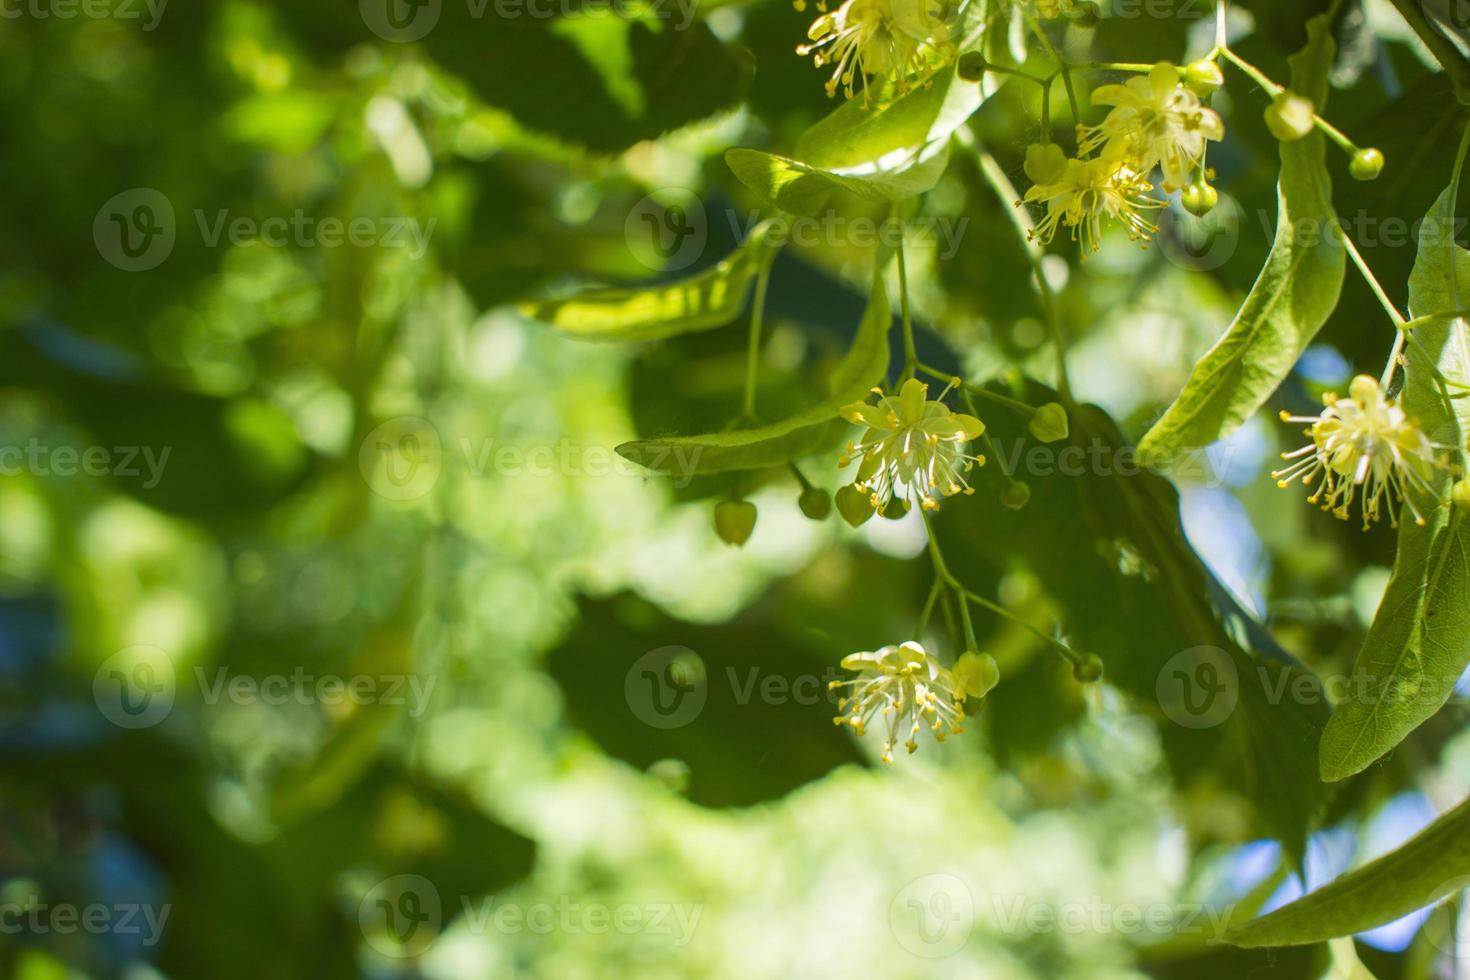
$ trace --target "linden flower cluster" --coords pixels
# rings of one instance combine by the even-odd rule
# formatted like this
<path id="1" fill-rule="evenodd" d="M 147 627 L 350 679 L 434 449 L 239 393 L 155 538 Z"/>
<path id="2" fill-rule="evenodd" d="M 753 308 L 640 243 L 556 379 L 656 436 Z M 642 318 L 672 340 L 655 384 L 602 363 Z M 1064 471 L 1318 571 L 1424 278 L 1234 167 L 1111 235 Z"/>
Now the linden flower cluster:
<path id="1" fill-rule="evenodd" d="M 1147 241 L 1158 228 L 1140 213 L 1148 209 L 1161 207 L 1163 203 L 1149 197 L 1150 183 L 1132 167 L 1126 158 L 1107 152 L 1094 159 L 1068 159 L 1054 143 L 1030 147 L 1024 168 L 1033 185 L 1024 196 L 1024 202 L 1042 204 L 1046 211 L 1029 236 L 1043 244 L 1051 241 L 1059 227 L 1070 227 L 1073 242 L 1080 240 L 1084 259 L 1100 247 L 1103 220 L 1122 224 L 1132 240 Z"/>
<path id="2" fill-rule="evenodd" d="M 895 496 L 903 499 L 906 511 L 916 502 L 929 511 L 939 508 L 939 498 L 972 491 L 964 475 L 977 463 L 983 465 L 985 457 L 966 454 L 967 445 L 986 431 L 980 419 L 951 411 L 942 401 L 953 385 L 947 386 L 936 401 L 927 399 L 928 385 L 911 378 L 904 383 L 897 395 L 883 395 L 881 389 L 873 389 L 881 396 L 875 406 L 860 401 L 842 408 L 841 415 L 849 421 L 867 426 L 867 431 L 858 443 L 849 443 L 838 465 L 847 467 L 855 456 L 861 459 L 854 486 L 868 494 L 874 510 L 882 511 Z"/>
<path id="3" fill-rule="evenodd" d="M 848 99 L 853 97 L 856 84 L 861 83 L 865 106 L 869 101 L 869 77 L 881 78 L 896 84 L 900 95 L 909 89 L 911 76 L 948 62 L 954 53 L 945 16 L 945 0 L 847 0 L 830 13 L 824 0 L 817 0 L 820 13 L 807 32 L 810 42 L 795 49 L 801 56 L 813 55 L 816 67 L 835 66 L 826 87 L 827 94 L 834 97 L 840 85 Z M 796 9 L 805 10 L 805 0 L 795 0 Z"/>
<path id="4" fill-rule="evenodd" d="M 1207 140 L 1223 140 L 1224 128 L 1218 113 L 1202 105 L 1198 95 L 1182 83 L 1177 67 L 1161 61 L 1146 76 L 1136 77 L 1122 85 L 1114 84 L 1097 87 L 1092 94 L 1093 103 L 1114 106 L 1101 125 L 1084 130 L 1081 148 L 1084 154 L 1102 146 L 1105 153 L 1126 161 L 1131 170 L 1146 175 L 1156 166 L 1163 172 L 1162 188 L 1167 191 L 1183 190 L 1203 166 Z"/>
<path id="5" fill-rule="evenodd" d="M 881 761 L 891 764 L 901 730 L 908 730 L 905 746 L 910 754 L 918 749 L 917 736 L 927 726 L 938 743 L 948 735 L 961 733 L 966 696 L 982 698 L 998 683 L 999 673 L 993 657 L 966 652 L 951 670 L 945 668 L 917 642 L 911 641 L 845 657 L 840 666 L 859 675 L 852 680 L 831 682 L 829 690 L 848 690 L 840 699 L 834 724 L 850 726 L 856 735 L 862 736 L 874 718 L 881 715 L 886 731 Z"/>
<path id="6" fill-rule="evenodd" d="M 1272 475 L 1282 489 L 1299 478 L 1304 486 L 1311 486 L 1321 476 L 1321 483 L 1308 499 L 1341 519 L 1347 519 L 1355 500 L 1360 504 L 1364 530 L 1380 518 L 1385 505 L 1392 525 L 1397 526 L 1401 502 L 1407 505 L 1417 524 L 1424 524 L 1424 517 L 1413 499 L 1415 494 L 1437 497 L 1430 481 L 1435 469 L 1443 464 L 1436 446 L 1393 400 L 1386 398 L 1376 379 L 1360 374 L 1350 384 L 1350 399 L 1342 400 L 1332 393 L 1324 394 L 1324 411 L 1315 417 L 1293 416 L 1283 411 L 1282 421 L 1310 424 L 1311 443 L 1282 457 L 1294 463 Z"/>
<path id="7" fill-rule="evenodd" d="M 1207 141 L 1223 139 L 1224 127 L 1218 114 L 1201 104 L 1198 94 L 1183 83 L 1177 67 L 1161 61 L 1148 74 L 1121 85 L 1103 85 L 1094 91 L 1092 101 L 1113 107 L 1101 125 L 1079 128 L 1079 158 L 1068 159 L 1054 143 L 1029 147 L 1024 170 L 1033 183 L 1023 200 L 1044 205 L 1045 213 L 1032 234 L 1033 240 L 1048 243 L 1060 227 L 1070 228 L 1073 240 L 1081 242 L 1083 258 L 1098 250 L 1103 221 L 1120 223 L 1133 241 L 1147 241 L 1158 229 L 1142 213 L 1165 204 L 1149 195 L 1153 188 L 1149 178 L 1155 167 L 1161 171 L 1164 191 L 1182 190 L 1199 179 L 1199 186 L 1206 191 L 1204 163 Z"/>

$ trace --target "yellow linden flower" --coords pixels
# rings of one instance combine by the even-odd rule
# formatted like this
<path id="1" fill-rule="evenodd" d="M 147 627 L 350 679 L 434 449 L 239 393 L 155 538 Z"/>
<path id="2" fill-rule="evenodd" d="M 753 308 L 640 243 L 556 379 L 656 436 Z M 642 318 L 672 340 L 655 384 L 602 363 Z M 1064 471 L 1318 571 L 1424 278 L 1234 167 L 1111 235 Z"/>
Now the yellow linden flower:
<path id="1" fill-rule="evenodd" d="M 1126 84 L 1101 85 L 1091 96 L 1094 103 L 1114 106 L 1102 124 L 1084 132 L 1081 150 L 1086 153 L 1106 144 L 1107 154 L 1131 159 L 1133 169 L 1145 175 L 1156 165 L 1162 170 L 1164 190 L 1179 190 L 1190 184 L 1193 174 L 1202 164 L 1207 140 L 1221 141 L 1225 132 L 1219 115 L 1201 104 L 1198 95 L 1181 83 L 1179 72 L 1171 63 L 1160 62 L 1145 76 L 1130 79 Z"/>
<path id="2" fill-rule="evenodd" d="M 1395 402 L 1384 396 L 1376 379 L 1362 374 L 1351 381 L 1349 401 L 1330 393 L 1324 395 L 1325 410 L 1316 417 L 1301 417 L 1282 412 L 1283 421 L 1308 423 L 1312 443 L 1282 457 L 1295 463 L 1271 475 L 1283 489 L 1299 478 L 1304 486 L 1311 486 L 1321 474 L 1323 482 L 1308 499 L 1340 518 L 1347 519 L 1360 490 L 1364 530 L 1380 517 L 1380 510 L 1385 501 L 1392 526 L 1398 526 L 1399 500 L 1407 504 L 1417 524 L 1425 521 L 1413 498 L 1415 493 L 1436 497 L 1430 482 L 1434 469 L 1442 465 L 1436 446 Z"/>
<path id="3" fill-rule="evenodd" d="M 847 0 L 834 11 L 821 13 L 807 32 L 811 43 L 797 47 L 798 55 L 813 54 L 816 66 L 835 65 L 825 90 L 834 97 L 840 84 L 849 99 L 853 96 L 855 83 L 862 82 L 865 106 L 869 100 L 868 78 L 875 75 L 897 83 L 900 93 L 908 90 L 910 77 L 921 70 L 947 61 L 953 54 L 948 27 L 943 18 L 944 0 Z M 818 10 L 826 11 L 826 3 L 818 3 Z M 804 9 L 804 0 L 798 0 L 797 9 Z"/>
<path id="4" fill-rule="evenodd" d="M 939 743 L 949 734 L 960 734 L 966 696 L 983 697 L 996 684 L 999 674 L 992 657 L 967 653 L 952 672 L 944 667 L 918 643 L 911 641 L 845 657 L 840 666 L 859 675 L 853 680 L 831 682 L 829 690 L 851 689 L 839 701 L 836 725 L 848 725 L 861 737 L 874 717 L 880 714 L 887 728 L 881 760 L 891 764 L 900 731 L 907 728 L 906 749 L 911 753 L 917 750 L 917 734 L 926 725 Z"/>
<path id="5" fill-rule="evenodd" d="M 1067 159 L 1059 165 L 1060 149 L 1043 157 L 1044 163 L 1034 167 L 1028 153 L 1027 173 L 1039 181 L 1026 192 L 1024 201 L 1042 203 L 1047 211 L 1030 236 L 1041 243 L 1048 243 L 1062 224 L 1071 228 L 1072 239 L 1081 241 L 1083 258 L 1096 251 L 1100 242 L 1102 221 L 1106 219 L 1123 224 L 1131 239 L 1147 241 L 1158 228 L 1140 214 L 1140 210 L 1161 207 L 1164 203 L 1147 196 L 1152 185 L 1124 158 L 1106 154 L 1096 159 Z"/>
<path id="6" fill-rule="evenodd" d="M 869 494 L 874 509 L 880 511 L 896 496 L 903 498 L 906 510 L 917 500 L 925 509 L 938 509 L 939 497 L 972 492 L 964 475 L 976 463 L 983 465 L 984 457 L 965 454 L 966 445 L 986 430 L 980 419 L 952 412 L 942 401 L 952 386 L 946 388 L 937 400 L 927 399 L 928 385 L 910 378 L 896 395 L 881 396 L 876 406 L 861 401 L 842 408 L 842 417 L 869 428 L 858 443 L 850 443 L 838 465 L 847 466 L 854 457 L 861 458 L 855 486 Z"/>

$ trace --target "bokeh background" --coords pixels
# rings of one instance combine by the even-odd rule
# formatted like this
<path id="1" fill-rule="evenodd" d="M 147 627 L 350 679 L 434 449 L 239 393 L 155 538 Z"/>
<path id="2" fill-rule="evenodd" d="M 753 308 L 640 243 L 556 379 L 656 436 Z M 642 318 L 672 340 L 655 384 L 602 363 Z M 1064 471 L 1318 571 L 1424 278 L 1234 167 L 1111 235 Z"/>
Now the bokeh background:
<path id="1" fill-rule="evenodd" d="M 760 509 L 755 535 L 739 550 L 715 537 L 710 512 L 729 482 L 651 478 L 612 452 L 633 436 L 719 429 L 741 404 L 745 323 L 647 345 L 583 344 L 525 316 L 521 301 L 690 274 L 732 251 L 759 211 L 721 159 L 734 144 L 781 150 L 831 108 L 817 73 L 793 52 L 810 19 L 779 0 L 613 5 L 212 0 L 164 5 L 29 0 L 0 6 L 0 622 L 0 976 L 63 977 L 1318 977 L 1335 968 L 1325 948 L 1246 954 L 1216 944 L 1227 911 L 1275 906 L 1400 842 L 1470 790 L 1464 704 L 1455 703 L 1378 768 L 1330 797 L 1317 783 L 1309 705 L 1285 751 L 1251 736 L 1274 725 L 1241 709 L 1230 724 L 1190 730 L 1147 695 L 1171 655 L 1228 635 L 1251 653 L 1328 672 L 1350 663 L 1384 588 L 1394 538 L 1327 519 L 1265 477 L 1295 435 L 1272 418 L 1383 364 L 1391 329 L 1351 272 L 1339 311 L 1267 412 L 1172 483 L 1148 476 L 1143 513 L 1109 489 L 1112 475 L 1010 474 L 1033 489 L 1021 511 L 999 506 L 995 473 L 945 511 L 946 550 L 974 588 L 1102 658 L 1110 680 L 1085 686 L 1042 643 L 1004 620 L 977 621 L 1003 679 L 965 735 L 882 768 L 872 745 L 832 726 L 825 686 L 843 655 L 907 638 L 930 583 L 921 523 L 809 521 L 790 472 L 753 473 L 741 488 Z M 1064 241 L 1045 260 L 1075 343 L 1068 359 L 1076 390 L 1136 439 L 1232 316 L 1270 246 L 1277 155 L 1259 115 L 1266 98 L 1237 75 L 1216 101 L 1231 134 L 1212 159 L 1224 203 L 1203 223 L 1173 208 L 1152 251 L 1113 239 L 1084 268 Z M 1330 117 L 1391 161 L 1377 184 L 1354 184 L 1333 155 L 1339 212 L 1399 302 L 1415 250 L 1407 229 L 1447 183 L 1459 117 L 1447 85 L 1387 3 L 1344 4 Z M 923 359 L 1023 391 L 1052 361 L 1007 210 L 959 152 L 915 219 L 954 236 L 911 235 L 907 249 Z M 810 402 L 860 317 L 874 250 L 841 225 L 781 253 L 772 276 L 759 398 L 764 413 Z M 1178 61 L 1209 48 L 1212 8 L 1200 0 L 1159 0 L 1054 28 L 1076 60 Z M 1455 904 L 1358 938 L 1357 956 L 1381 978 L 1465 976 L 1447 931 Z M 1238 48 L 1278 78 L 1323 2 L 1252 0 L 1231 13 Z M 1034 90 L 987 83 L 985 104 L 966 128 L 1016 178 L 1039 117 Z M 799 464 L 816 486 L 839 485 L 835 451 Z M 883 217 L 849 200 L 844 219 Z"/>

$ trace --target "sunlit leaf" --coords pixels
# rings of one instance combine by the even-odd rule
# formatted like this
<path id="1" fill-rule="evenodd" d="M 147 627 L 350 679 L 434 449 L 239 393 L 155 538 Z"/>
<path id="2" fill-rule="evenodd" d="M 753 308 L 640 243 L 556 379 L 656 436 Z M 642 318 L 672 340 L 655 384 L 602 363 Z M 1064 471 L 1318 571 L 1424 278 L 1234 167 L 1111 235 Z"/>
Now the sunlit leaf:
<path id="1" fill-rule="evenodd" d="M 844 176 L 819 169 L 786 157 L 746 148 L 736 148 L 727 152 L 726 161 L 737 178 L 759 195 L 765 204 L 796 214 L 811 216 L 821 213 L 835 190 L 844 190 L 865 199 L 883 202 L 896 202 L 906 200 L 932 188 L 943 174 L 948 162 L 947 147 L 914 165 L 893 171 L 880 171 L 861 176 Z"/>
<path id="2" fill-rule="evenodd" d="M 745 148 L 729 150 L 726 159 L 737 178 L 769 204 L 800 215 L 818 214 L 834 191 L 844 190 L 870 200 L 897 202 L 927 191 L 937 183 L 947 165 L 949 136 L 982 104 L 980 86 L 959 79 L 953 66 L 941 70 L 930 82 L 880 108 L 865 107 L 860 99 L 850 100 L 812 127 L 798 140 L 793 158 Z"/>
<path id="3" fill-rule="evenodd" d="M 889 362 L 888 332 L 893 318 L 881 274 L 875 278 L 869 303 L 848 353 L 831 374 L 829 395 L 814 406 L 780 421 L 758 428 L 629 442 L 616 447 L 619 454 L 654 471 L 679 476 L 776 466 L 829 445 L 847 423 L 839 418 L 840 407 L 863 398 L 884 378 Z"/>
<path id="4" fill-rule="evenodd" d="M 1300 945 L 1358 933 L 1395 920 L 1470 886 L 1470 800 L 1443 816 L 1398 849 L 1265 916 L 1233 928 L 1225 938 L 1233 944 L 1246 947 Z"/>
<path id="5" fill-rule="evenodd" d="M 754 229 L 747 241 L 715 266 L 678 281 L 648 287 L 592 290 L 566 299 L 523 303 L 521 312 L 579 340 L 646 341 L 727 325 L 741 314 L 752 283 L 764 263 L 770 262 L 773 247 L 767 237 L 773 223 L 766 221 Z"/>

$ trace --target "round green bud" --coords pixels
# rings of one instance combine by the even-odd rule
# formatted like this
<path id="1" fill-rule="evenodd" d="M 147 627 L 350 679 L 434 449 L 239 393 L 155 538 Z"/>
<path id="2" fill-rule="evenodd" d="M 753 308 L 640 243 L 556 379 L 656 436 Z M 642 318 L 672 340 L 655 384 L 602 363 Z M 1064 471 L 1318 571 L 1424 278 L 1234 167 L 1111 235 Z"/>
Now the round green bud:
<path id="1" fill-rule="evenodd" d="M 997 662 L 990 654 L 978 654 L 973 651 L 966 651 L 957 661 L 952 671 L 958 689 L 963 691 L 967 697 L 984 698 L 999 682 L 1000 674 Z"/>
<path id="2" fill-rule="evenodd" d="M 1310 134 L 1314 126 L 1314 115 L 1315 109 L 1312 101 L 1289 91 L 1284 91 L 1273 99 L 1271 106 L 1265 111 L 1265 121 L 1268 128 L 1277 139 L 1286 142 L 1298 140 Z"/>
<path id="3" fill-rule="evenodd" d="M 1463 513 L 1470 514 L 1470 478 L 1465 478 L 1456 482 L 1452 489 L 1452 500 L 1455 506 Z"/>
<path id="4" fill-rule="evenodd" d="M 1104 665 L 1100 658 L 1095 654 L 1090 653 L 1080 662 L 1074 665 L 1074 678 L 1081 683 L 1092 683 L 1101 679 L 1104 672 Z"/>
<path id="5" fill-rule="evenodd" d="M 852 484 L 837 489 L 835 496 L 835 502 L 838 512 L 849 525 L 855 528 L 867 522 L 874 515 L 874 509 L 869 495 Z"/>
<path id="6" fill-rule="evenodd" d="M 1028 146 L 1025 154 L 1024 171 L 1026 175 L 1033 183 L 1040 184 L 1056 183 L 1065 174 L 1068 164 L 1067 158 L 1061 147 L 1053 143 L 1041 143 Z"/>
<path id="7" fill-rule="evenodd" d="M 798 500 L 799 507 L 804 515 L 811 520 L 818 521 L 824 520 L 829 516 L 833 502 L 827 492 L 814 486 L 808 486 L 801 494 Z"/>
<path id="8" fill-rule="evenodd" d="M 1359 150 L 1353 155 L 1350 165 L 1350 173 L 1353 178 L 1360 181 L 1370 181 L 1376 179 L 1381 173 L 1385 164 L 1385 158 L 1381 151 L 1376 148 L 1365 148 Z"/>
<path id="9" fill-rule="evenodd" d="M 1032 436 L 1044 443 L 1051 443 L 1067 438 L 1069 434 L 1069 425 L 1066 411 L 1063 406 L 1055 402 L 1050 402 L 1039 407 L 1028 423 L 1028 429 Z"/>
<path id="10" fill-rule="evenodd" d="M 987 61 L 979 51 L 971 51 L 961 56 L 957 65 L 958 76 L 963 80 L 969 82 L 979 82 L 988 68 Z"/>
<path id="11" fill-rule="evenodd" d="M 1199 96 L 1206 97 L 1224 84 L 1223 74 L 1217 62 L 1211 59 L 1200 59 L 1187 66 L 1184 70 L 1184 80 L 1186 85 Z"/>
<path id="12" fill-rule="evenodd" d="M 903 498 L 894 497 L 888 501 L 879 513 L 885 519 L 895 521 L 903 519 L 910 509 Z"/>
<path id="13" fill-rule="evenodd" d="M 714 516 L 715 529 L 719 537 L 728 544 L 736 546 L 743 546 L 752 534 L 757 518 L 757 507 L 748 501 L 726 500 L 716 505 Z"/>
<path id="14" fill-rule="evenodd" d="M 1027 484 L 1019 482 L 1012 482 L 1000 493 L 1000 500 L 1004 507 L 1014 510 L 1019 510 L 1025 507 L 1029 501 L 1031 494 L 1030 488 Z"/>
<path id="15" fill-rule="evenodd" d="M 1188 212 L 1197 217 L 1203 217 L 1211 212 L 1218 203 L 1219 196 L 1217 190 L 1201 178 L 1189 186 L 1181 194 L 1181 204 Z"/>

